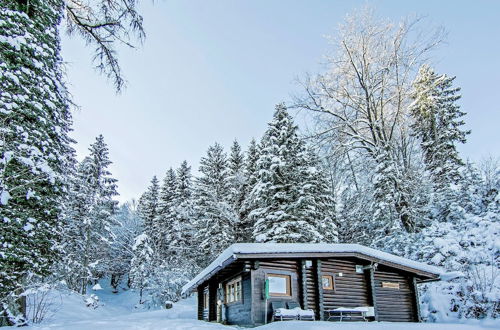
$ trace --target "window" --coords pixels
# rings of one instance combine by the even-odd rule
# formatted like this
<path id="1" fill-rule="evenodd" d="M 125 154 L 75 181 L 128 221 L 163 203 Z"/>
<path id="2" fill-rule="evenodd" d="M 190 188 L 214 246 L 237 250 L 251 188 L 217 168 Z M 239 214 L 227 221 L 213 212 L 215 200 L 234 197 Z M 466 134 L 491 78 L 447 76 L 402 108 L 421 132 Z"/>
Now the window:
<path id="1" fill-rule="evenodd" d="M 290 275 L 270 274 L 268 276 L 269 290 L 269 294 L 272 296 L 291 296 L 291 279 Z"/>
<path id="2" fill-rule="evenodd" d="M 226 284 L 226 303 L 230 303 L 237 302 L 242 300 L 242 286 L 241 277 L 236 278 L 230 281 Z"/>
<path id="3" fill-rule="evenodd" d="M 322 275 L 322 288 L 325 290 L 333 290 L 334 288 L 333 276 L 331 275 Z"/>
<path id="4" fill-rule="evenodd" d="M 204 309 L 208 309 L 209 307 L 209 295 L 208 290 L 205 290 L 203 294 L 203 307 Z"/>

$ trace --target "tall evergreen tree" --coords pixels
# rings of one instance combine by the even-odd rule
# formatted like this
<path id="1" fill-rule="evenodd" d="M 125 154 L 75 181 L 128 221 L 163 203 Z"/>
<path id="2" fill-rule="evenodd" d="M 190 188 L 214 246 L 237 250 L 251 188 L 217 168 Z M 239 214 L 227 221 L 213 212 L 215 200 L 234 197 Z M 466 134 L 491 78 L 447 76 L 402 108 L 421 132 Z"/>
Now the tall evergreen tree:
<path id="1" fill-rule="evenodd" d="M 1 88 L 0 99 L 0 200 L 2 205 L 0 216 L 4 221 L 0 239 L 4 243 L 0 248 L 0 302 L 0 319 L 4 314 L 10 323 L 20 324 L 24 322 L 16 300 L 24 285 L 34 277 L 47 275 L 60 253 L 57 247 L 60 240 L 63 198 L 68 180 L 68 173 L 74 162 L 74 154 L 68 134 L 71 124 L 70 103 L 65 84 L 60 53 L 59 27 L 62 17 L 66 19 L 70 32 L 78 32 L 88 43 L 96 46 L 95 63 L 97 68 L 114 79 L 117 89 L 121 88 L 123 81 L 113 46 L 116 41 L 128 44 L 132 35 L 143 37 L 142 18 L 136 11 L 137 2 L 114 0 L 83 5 L 77 0 L 0 0 L 0 82 Z"/>
<path id="2" fill-rule="evenodd" d="M 133 257 L 131 261 L 130 279 L 131 279 L 132 288 L 139 290 L 139 304 L 144 304 L 144 291 L 153 287 L 154 287 L 154 281 L 153 276 L 155 269 L 154 258 L 155 260 L 155 253 L 152 247 L 151 248 L 152 243 L 149 237 L 146 233 L 143 233 L 135 238 L 135 242 L 132 248 L 133 252 Z"/>
<path id="3" fill-rule="evenodd" d="M 217 143 L 208 148 L 207 155 L 201 159 L 199 171 L 201 175 L 196 182 L 196 241 L 199 248 L 200 266 L 206 265 L 210 260 L 221 252 L 225 248 L 234 242 L 234 229 L 238 219 L 236 214 L 230 204 L 229 197 L 229 183 L 227 167 L 227 157 L 223 150 L 222 146 Z"/>
<path id="4" fill-rule="evenodd" d="M 72 121 L 67 99 L 68 95 L 64 84 L 59 47 L 58 25 L 61 19 L 61 1 L 33 1 L 30 9 L 27 1 L 1 0 L 0 5 L 0 17 L 2 22 L 0 29 L 0 218 L 3 219 L 0 234 L 0 302 L 0 320 L 4 314 L 11 323 L 23 323 L 23 319 L 16 301 L 24 286 L 34 276 L 43 276 L 48 274 L 59 253 L 56 247 L 60 244 L 62 198 L 67 184 L 67 174 L 73 163 L 74 152 L 70 146 L 71 140 L 68 135 Z"/>
<path id="5" fill-rule="evenodd" d="M 113 178 L 108 166 L 112 164 L 109 158 L 109 151 L 101 134 L 90 147 L 90 155 L 79 164 L 77 174 L 72 187 L 71 200 L 68 214 L 69 218 L 65 233 L 65 264 L 70 266 L 67 276 L 67 281 L 72 288 L 84 294 L 89 281 L 96 280 L 109 272 L 111 262 L 110 258 L 113 236 L 111 229 L 115 224 L 113 217 L 116 211 L 117 203 L 113 198 L 117 195 L 117 180 Z"/>
<path id="6" fill-rule="evenodd" d="M 337 222 L 335 216 L 335 208 L 332 190 L 320 160 L 314 151 L 309 149 L 306 155 L 304 164 L 301 168 L 301 175 L 305 182 L 301 187 L 299 203 L 302 204 L 300 208 L 302 210 L 300 217 L 303 219 L 310 219 L 316 226 L 322 234 L 324 242 L 334 243 L 338 241 L 338 233 Z"/>
<path id="7" fill-rule="evenodd" d="M 241 231 L 245 228 L 242 223 L 243 217 L 241 213 L 242 206 L 245 196 L 246 189 L 245 184 L 246 179 L 245 170 L 245 159 L 239 143 L 235 140 L 231 148 L 228 163 L 228 175 L 230 192 L 229 190 L 229 201 L 235 212 L 238 216 L 238 221 L 237 228 L 235 231 L 235 239 L 240 242 L 244 241 L 245 234 Z"/>
<path id="8" fill-rule="evenodd" d="M 244 175 L 245 173 L 245 180 L 243 189 L 244 193 L 243 196 L 244 198 L 241 204 L 241 207 L 239 211 L 240 217 L 240 222 L 238 228 L 238 233 L 237 240 L 240 242 L 249 242 L 253 240 L 253 223 L 249 214 L 252 209 L 251 201 L 249 196 L 257 181 L 257 162 L 259 158 L 259 152 L 257 143 L 253 137 L 246 153 Z"/>
<path id="9" fill-rule="evenodd" d="M 159 196 L 158 205 L 153 227 L 154 227 L 153 233 L 155 235 L 156 249 L 158 253 L 158 257 L 163 258 L 167 257 L 169 243 L 168 238 L 172 229 L 172 217 L 173 209 L 175 206 L 175 192 L 177 184 L 177 179 L 175 171 L 171 167 L 167 172 L 162 185 Z"/>
<path id="10" fill-rule="evenodd" d="M 127 202 L 119 207 L 115 216 L 115 224 L 111 229 L 114 238 L 112 242 L 111 251 L 111 262 L 110 270 L 111 278 L 111 285 L 116 293 L 117 292 L 117 288 L 124 276 L 129 274 L 131 267 L 131 261 L 133 257 L 133 253 L 132 248 L 135 243 L 135 238 L 143 232 L 143 223 L 136 211 L 136 203 L 134 199 L 130 202 Z"/>
<path id="11" fill-rule="evenodd" d="M 152 240 L 156 240 L 155 229 L 155 220 L 157 219 L 159 199 L 159 182 L 156 176 L 152 177 L 151 184 L 143 194 L 140 198 L 138 204 L 138 214 L 144 222 L 145 231 L 148 236 L 152 241 L 154 247 L 157 243 Z"/>
<path id="12" fill-rule="evenodd" d="M 192 237 L 193 239 L 193 220 L 192 181 L 191 168 L 186 161 L 183 161 L 176 172 L 177 176 L 177 183 L 175 187 L 174 198 L 174 205 L 172 209 L 172 223 L 171 230 L 168 237 L 168 242 L 171 246 L 171 255 L 178 257 L 174 259 L 184 258 L 182 259 L 188 258 L 189 260 L 192 255 L 190 250 L 193 246 Z"/>
<path id="13" fill-rule="evenodd" d="M 294 125 L 292 117 L 288 113 L 286 107 L 280 103 L 276 108 L 274 115 L 262 139 L 259 159 L 257 163 L 257 182 L 249 197 L 254 208 L 249 215 L 254 223 L 253 238 L 258 242 L 317 242 L 325 240 L 315 219 L 303 218 L 305 203 L 302 202 L 304 185 L 307 184 L 307 179 L 302 176 L 306 160 L 306 152 L 304 144 L 298 136 L 298 128 Z"/>
<path id="14" fill-rule="evenodd" d="M 460 179 L 460 169 L 463 163 L 456 148 L 457 143 L 466 143 L 466 135 L 471 132 L 460 129 L 465 124 L 461 118 L 466 114 L 460 110 L 457 102 L 461 97 L 458 93 L 461 89 L 452 87 L 455 78 L 436 74 L 430 66 L 423 64 L 413 84 L 413 91 L 412 96 L 413 102 L 410 106 L 411 113 L 415 120 L 413 126 L 416 135 L 420 138 L 426 166 L 438 188 L 451 184 L 456 184 Z"/>

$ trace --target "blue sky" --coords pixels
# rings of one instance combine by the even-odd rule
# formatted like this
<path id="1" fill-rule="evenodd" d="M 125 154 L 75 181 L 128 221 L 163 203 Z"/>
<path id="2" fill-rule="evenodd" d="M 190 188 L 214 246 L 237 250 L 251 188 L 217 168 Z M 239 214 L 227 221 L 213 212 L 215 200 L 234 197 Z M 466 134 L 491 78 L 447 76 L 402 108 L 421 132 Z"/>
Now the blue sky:
<path id="1" fill-rule="evenodd" d="M 322 56 L 331 49 L 323 36 L 335 34 L 338 25 L 348 13 L 368 3 L 375 8 L 378 16 L 396 20 L 408 15 L 425 15 L 427 24 L 444 26 L 448 32 L 447 43 L 435 53 L 434 64 L 438 72 L 457 76 L 456 85 L 462 88 L 462 109 L 467 112 L 467 128 L 472 130 L 468 144 L 460 147 L 463 157 L 477 161 L 488 155 L 500 157 L 500 103 L 498 99 L 500 83 L 500 1 L 389 1 L 263 0 L 233 1 L 223 0 L 155 1 L 143 0 L 141 4 L 147 35 L 146 43 L 138 49 L 120 48 L 120 61 L 129 84 L 122 94 L 116 95 L 110 82 L 92 70 L 91 53 L 78 38 L 63 38 L 63 57 L 67 63 L 70 92 L 81 109 L 74 113 L 74 137 L 78 142 L 76 147 L 79 158 L 86 154 L 88 146 L 98 134 L 103 134 L 110 148 L 113 175 L 119 180 L 120 201 L 138 197 L 154 174 L 162 178 L 169 166 L 177 167 L 184 158 L 196 169 L 208 146 L 217 141 L 228 148 L 236 137 L 245 147 L 252 137 L 260 137 L 272 115 L 275 103 L 290 100 L 290 94 L 300 91 L 294 78 L 321 71 Z"/>

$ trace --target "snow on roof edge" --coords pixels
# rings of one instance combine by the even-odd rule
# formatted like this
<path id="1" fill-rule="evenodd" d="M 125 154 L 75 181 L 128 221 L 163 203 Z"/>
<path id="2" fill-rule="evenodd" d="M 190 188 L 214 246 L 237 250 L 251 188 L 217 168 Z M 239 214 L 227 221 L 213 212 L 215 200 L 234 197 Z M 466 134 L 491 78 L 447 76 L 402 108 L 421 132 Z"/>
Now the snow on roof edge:
<path id="1" fill-rule="evenodd" d="M 183 295 L 199 284 L 215 271 L 218 271 L 228 259 L 232 258 L 236 259 L 235 256 L 239 254 L 280 253 L 344 253 L 349 252 L 354 253 L 358 253 L 418 270 L 441 276 L 447 274 L 442 268 L 415 261 L 371 248 L 358 244 L 339 244 L 317 243 L 234 243 L 225 250 L 208 266 L 203 270 L 182 288 Z"/>

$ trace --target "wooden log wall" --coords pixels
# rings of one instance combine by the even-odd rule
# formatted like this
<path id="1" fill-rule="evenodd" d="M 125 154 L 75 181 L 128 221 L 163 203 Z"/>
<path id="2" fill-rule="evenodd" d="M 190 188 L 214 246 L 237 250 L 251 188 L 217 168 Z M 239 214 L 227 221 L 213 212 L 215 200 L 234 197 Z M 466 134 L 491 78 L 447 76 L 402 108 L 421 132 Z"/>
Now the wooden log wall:
<path id="1" fill-rule="evenodd" d="M 241 275 L 242 279 L 242 301 L 236 302 L 226 304 L 226 316 L 228 324 L 234 324 L 244 326 L 248 326 L 252 324 L 251 311 L 252 295 L 251 280 L 249 272 Z M 224 284 L 223 284 L 225 289 L 225 282 Z"/>
<path id="2" fill-rule="evenodd" d="M 369 296 L 370 292 L 366 277 L 364 273 L 356 273 L 356 264 L 361 264 L 353 260 L 343 259 L 331 259 L 327 260 L 323 260 L 321 264 L 322 275 L 330 275 L 334 276 L 334 290 L 323 290 L 324 309 L 327 310 L 342 307 L 350 307 L 369 306 L 371 300 Z M 338 275 L 342 272 L 342 276 Z"/>
<path id="3" fill-rule="evenodd" d="M 270 323 L 272 314 L 271 301 L 288 301 L 292 300 L 300 303 L 302 294 L 300 284 L 300 260 L 273 260 L 267 259 L 258 261 L 258 269 L 252 270 L 252 283 L 253 287 L 252 298 L 252 309 L 253 323 L 257 325 L 265 323 L 265 307 L 263 291 L 266 274 L 282 274 L 291 276 L 291 297 L 272 297 L 268 300 L 267 319 Z"/>
<path id="4" fill-rule="evenodd" d="M 413 279 L 403 273 L 399 273 L 392 269 L 378 266 L 380 267 L 374 272 L 375 282 L 375 289 L 377 304 L 377 309 L 379 321 L 402 322 L 413 322 L 417 321 L 416 315 L 415 296 L 412 286 Z M 399 289 L 387 287 L 383 287 L 383 282 L 390 283 L 395 283 L 399 284 Z"/>

